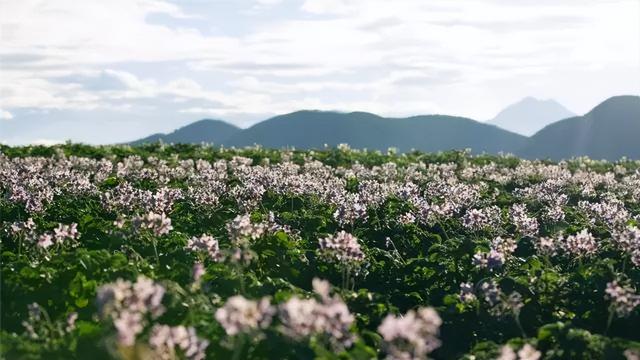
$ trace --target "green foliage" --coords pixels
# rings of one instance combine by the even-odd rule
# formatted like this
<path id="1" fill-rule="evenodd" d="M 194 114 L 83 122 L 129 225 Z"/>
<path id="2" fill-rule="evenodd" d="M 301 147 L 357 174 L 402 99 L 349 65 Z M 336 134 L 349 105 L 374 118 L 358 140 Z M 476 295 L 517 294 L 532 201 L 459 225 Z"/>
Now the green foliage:
<path id="1" fill-rule="evenodd" d="M 132 236 L 114 228 L 117 214 L 104 209 L 98 196 L 56 196 L 44 213 L 32 216 L 39 228 L 51 230 L 59 223 L 77 223 L 81 237 L 75 246 L 60 247 L 48 252 L 24 251 L 18 241 L 4 230 L 0 232 L 1 310 L 0 354 L 6 359 L 108 359 L 113 341 L 110 325 L 99 318 L 95 295 L 100 286 L 120 279 L 135 280 L 140 274 L 155 280 L 168 290 L 163 303 L 167 310 L 158 321 L 164 324 L 194 326 L 200 336 L 211 341 L 207 354 L 209 358 L 231 358 L 234 352 L 214 314 L 227 298 L 242 292 L 249 298 L 268 296 L 278 305 L 295 296 L 310 296 L 313 277 L 323 278 L 338 286 L 342 281 L 339 267 L 319 259 L 317 239 L 341 229 L 333 216 L 335 209 L 315 198 L 266 192 L 251 217 L 264 221 L 272 210 L 294 232 L 274 231 L 251 246 L 256 258 L 243 271 L 184 250 L 189 238 L 208 233 L 219 239 L 222 250 L 231 249 L 224 226 L 242 211 L 235 202 L 223 198 L 214 209 L 203 209 L 179 199 L 170 214 L 174 231 L 160 237 L 142 231 Z M 357 319 L 352 330 L 358 337 L 352 346 L 340 352 L 326 347 L 326 343 L 315 337 L 297 343 L 282 335 L 275 326 L 265 331 L 263 339 L 244 339 L 239 358 L 268 359 L 367 359 L 381 357 L 381 337 L 376 330 L 387 313 L 402 313 L 423 306 L 435 307 L 443 319 L 440 336 L 443 345 L 430 355 L 435 358 L 495 359 L 502 345 L 534 344 L 549 359 L 619 359 L 625 349 L 640 348 L 640 315 L 637 310 L 626 319 L 616 319 L 609 324 L 610 308 L 603 296 L 605 285 L 620 273 L 634 284 L 640 283 L 640 271 L 632 268 L 610 248 L 588 263 L 545 258 L 537 254 L 529 238 L 520 239 L 515 257 L 508 267 L 492 273 L 472 266 L 472 255 L 479 249 L 488 249 L 492 229 L 471 233 L 457 221 L 439 221 L 429 225 L 398 224 L 397 218 L 412 208 L 407 202 L 392 197 L 368 214 L 368 222 L 347 225 L 349 231 L 359 238 L 367 259 L 353 276 L 355 286 L 337 290 Z M 16 148 L 0 145 L 0 152 L 11 158 L 33 156 L 79 156 L 120 160 L 130 155 L 152 156 L 174 163 L 183 159 L 229 160 L 238 155 L 258 162 L 280 163 L 284 152 L 257 148 L 230 150 L 192 145 L 94 146 L 68 144 L 54 147 L 33 146 Z M 357 163 L 375 167 L 392 161 L 401 167 L 411 163 L 475 165 L 491 164 L 512 169 L 521 161 L 515 157 L 469 156 L 463 152 L 429 153 L 413 152 L 400 155 L 334 149 L 314 153 L 314 159 L 334 167 L 349 167 Z M 525 299 L 518 314 L 495 314 L 481 305 L 462 302 L 459 295 L 461 282 L 475 282 L 494 277 L 506 295 L 517 291 Z M 24 321 L 28 318 L 27 304 L 37 303 L 47 311 L 49 336 L 35 338 L 25 331 Z M 5 225 L 28 218 L 24 208 L 6 201 L 6 189 L 0 184 L 0 217 Z M 511 194 L 515 184 L 490 184 L 501 192 L 494 199 L 488 190 L 481 196 L 501 208 L 504 217 L 514 200 Z M 583 228 L 589 219 L 568 207 L 563 226 L 569 233 Z M 203 260 L 206 271 L 198 287 L 192 281 L 192 265 Z M 122 180 L 112 174 L 97 185 L 102 192 L 117 187 Z M 79 314 L 74 330 L 62 330 L 70 313 Z M 148 179 L 135 184 L 138 189 L 156 189 L 161 185 Z M 308 152 L 289 151 L 293 163 L 302 164 Z M 357 191 L 360 182 L 355 177 L 346 181 L 347 191 Z M 614 164 L 596 163 L 599 172 L 612 171 Z M 638 165 L 630 162 L 617 165 L 637 172 Z M 541 232 L 546 235 L 557 230 L 542 223 Z M 186 190 L 189 185 L 178 180 L 170 186 Z M 607 230 L 598 224 L 593 230 L 606 236 Z"/>

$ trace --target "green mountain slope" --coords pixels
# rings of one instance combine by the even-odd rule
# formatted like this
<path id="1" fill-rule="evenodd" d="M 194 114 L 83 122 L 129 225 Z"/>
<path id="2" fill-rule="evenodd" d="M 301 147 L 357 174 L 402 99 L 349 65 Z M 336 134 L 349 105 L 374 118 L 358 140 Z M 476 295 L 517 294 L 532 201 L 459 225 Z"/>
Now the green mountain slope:
<path id="1" fill-rule="evenodd" d="M 594 159 L 601 159 L 616 160 L 624 156 L 635 159 L 640 159 L 640 96 L 617 96 L 608 99 L 583 116 L 578 116 L 559 121 L 547 126 L 530 138 L 526 146 L 518 153 L 522 156 L 529 158 L 540 158 L 561 159 L 576 156 L 588 156 Z"/>
<path id="2" fill-rule="evenodd" d="M 225 145 L 232 146 L 246 146 L 256 144 L 271 148 L 279 148 L 289 146 L 304 149 L 321 148 L 326 144 L 331 146 L 346 143 L 355 148 L 365 148 L 374 150 L 384 150 L 394 146 L 401 151 L 415 150 L 434 151 L 470 148 L 475 152 L 514 152 L 525 144 L 526 138 L 491 125 L 484 124 L 467 118 L 439 115 L 418 116 L 406 118 L 384 118 L 373 114 L 362 112 L 345 113 L 317 111 L 299 111 L 266 120 L 236 134 L 229 138 Z"/>
<path id="3" fill-rule="evenodd" d="M 237 127 L 221 120 L 203 119 L 178 129 L 168 134 L 154 134 L 144 138 L 131 142 L 130 145 L 138 145 L 146 143 L 152 143 L 161 140 L 166 143 L 199 143 L 204 142 L 217 144 L 221 144 L 231 136 L 242 130 Z"/>

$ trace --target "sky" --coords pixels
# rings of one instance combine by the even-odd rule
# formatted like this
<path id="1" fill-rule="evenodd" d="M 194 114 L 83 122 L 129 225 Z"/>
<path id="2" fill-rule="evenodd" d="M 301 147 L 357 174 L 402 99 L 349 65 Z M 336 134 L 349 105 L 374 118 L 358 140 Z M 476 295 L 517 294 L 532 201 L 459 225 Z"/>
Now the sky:
<path id="1" fill-rule="evenodd" d="M 222 119 L 243 128 L 272 116 L 302 109 L 372 112 L 384 116 L 402 116 L 434 113 L 464 116 L 483 121 L 492 118 L 504 107 L 527 96 L 556 100 L 575 113 L 582 114 L 612 95 L 640 94 L 640 0 L 186 0 L 182 1 L 140 0 L 0 0 L 0 142 L 11 144 L 39 143 L 46 144 L 69 140 L 88 143 L 114 143 L 132 140 L 157 132 L 167 132 L 202 118 Z"/>

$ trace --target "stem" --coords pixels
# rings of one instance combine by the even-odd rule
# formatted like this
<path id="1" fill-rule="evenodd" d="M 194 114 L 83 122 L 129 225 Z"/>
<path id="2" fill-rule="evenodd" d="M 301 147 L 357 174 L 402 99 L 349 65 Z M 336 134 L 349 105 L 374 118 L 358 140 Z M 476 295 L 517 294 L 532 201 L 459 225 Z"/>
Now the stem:
<path id="1" fill-rule="evenodd" d="M 238 263 L 237 266 L 237 270 L 239 278 L 240 286 L 240 292 L 243 296 L 246 294 L 244 278 L 242 265 Z"/>
<path id="2" fill-rule="evenodd" d="M 341 270 L 341 283 L 342 289 L 346 289 L 346 268 L 343 266 Z"/>
<path id="3" fill-rule="evenodd" d="M 609 314 L 606 327 L 604 333 L 604 335 L 607 335 L 608 332 L 613 320 L 614 314 L 613 308 L 610 306 L 609 310 Z"/>
<path id="4" fill-rule="evenodd" d="M 158 256 L 157 245 L 157 239 L 154 238 L 152 242 L 156 259 L 156 263 L 158 267 L 160 267 L 159 254 Z"/>
<path id="5" fill-rule="evenodd" d="M 234 346 L 234 352 L 232 358 L 232 360 L 239 360 L 244 346 L 244 334 L 240 334 L 236 340 Z"/>
<path id="6" fill-rule="evenodd" d="M 445 240 L 449 240 L 449 237 L 441 221 L 439 221 L 437 222 L 441 229 L 444 236 L 445 236 Z"/>
<path id="7" fill-rule="evenodd" d="M 389 237 L 389 241 L 393 247 L 397 257 L 399 257 L 403 264 L 404 265 L 406 265 L 406 262 L 400 253 L 395 245 L 395 243 Z"/>
<path id="8" fill-rule="evenodd" d="M 514 316 L 515 321 L 523 337 L 524 338 L 528 337 L 527 336 L 521 324 L 519 317 L 519 311 L 515 313 Z"/>

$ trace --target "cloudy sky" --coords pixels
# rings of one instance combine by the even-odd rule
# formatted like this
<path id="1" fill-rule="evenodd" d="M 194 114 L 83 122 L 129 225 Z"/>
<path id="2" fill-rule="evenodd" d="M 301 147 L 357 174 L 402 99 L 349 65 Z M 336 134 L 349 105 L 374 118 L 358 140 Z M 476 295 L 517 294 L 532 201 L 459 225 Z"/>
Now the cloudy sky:
<path id="1" fill-rule="evenodd" d="M 93 143 L 105 143 L 131 140 L 156 132 L 166 132 L 201 118 L 220 118 L 244 127 L 270 116 L 302 109 L 365 111 L 391 116 L 439 113 L 467 116 L 479 120 L 489 119 L 505 106 L 527 96 L 555 99 L 576 113 L 583 113 L 611 95 L 640 94 L 640 0 L 197 0 L 171 1 L 149 0 L 0 0 L 0 141 L 10 144 L 72 140 Z"/>

